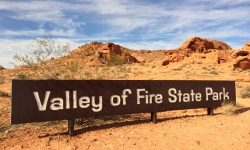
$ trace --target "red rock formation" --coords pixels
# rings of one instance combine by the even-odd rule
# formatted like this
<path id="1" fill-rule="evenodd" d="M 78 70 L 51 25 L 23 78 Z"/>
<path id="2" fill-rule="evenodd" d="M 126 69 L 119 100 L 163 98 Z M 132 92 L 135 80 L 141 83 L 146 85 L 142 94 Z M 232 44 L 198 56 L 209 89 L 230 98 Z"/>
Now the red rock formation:
<path id="1" fill-rule="evenodd" d="M 139 62 L 135 57 L 131 56 L 128 50 L 129 49 L 124 48 L 119 45 L 109 42 L 108 42 L 104 44 L 97 42 L 91 42 L 91 43 L 80 46 L 67 55 L 67 57 L 75 60 L 78 59 L 82 62 L 81 63 L 86 65 L 87 66 L 104 66 L 110 63 L 112 63 L 112 58 L 113 60 L 115 56 L 117 60 L 114 61 L 119 61 L 119 63 L 135 63 Z"/>
<path id="2" fill-rule="evenodd" d="M 109 59 L 114 55 L 120 55 L 120 57 L 122 53 L 121 48 L 120 46 L 109 42 L 107 43 L 106 43 L 100 47 L 97 51 L 99 51 L 101 54 L 102 55 L 108 59 Z"/>
<path id="3" fill-rule="evenodd" d="M 250 50 L 250 41 L 248 42 L 246 42 L 244 46 L 243 45 L 242 50 Z"/>
<path id="4" fill-rule="evenodd" d="M 199 53 L 205 52 L 205 51 L 210 49 L 227 50 L 231 50 L 232 48 L 227 44 L 223 42 L 215 40 L 210 40 L 199 37 L 193 37 L 191 38 L 190 38 L 183 43 L 180 48 L 185 49 L 189 49 L 194 52 Z"/>
<path id="5" fill-rule="evenodd" d="M 167 52 L 165 57 L 162 63 L 163 66 L 167 65 L 171 62 L 177 62 L 181 61 L 187 57 L 189 57 L 194 53 L 204 53 L 204 54 L 216 51 L 218 51 L 217 54 L 216 62 L 218 63 L 225 62 L 228 56 L 227 52 L 225 51 L 230 50 L 231 50 L 231 47 L 227 44 L 223 42 L 214 40 L 208 40 L 203 38 L 197 37 L 192 37 L 185 41 L 181 46 L 181 47 L 174 50 L 170 50 Z M 200 57 L 204 57 L 206 56 L 202 56 Z"/>
<path id="6" fill-rule="evenodd" d="M 237 61 L 236 62 L 234 65 L 234 69 L 239 68 L 243 69 L 241 70 L 246 70 L 250 69 L 250 59 L 249 58 L 245 58 Z"/>

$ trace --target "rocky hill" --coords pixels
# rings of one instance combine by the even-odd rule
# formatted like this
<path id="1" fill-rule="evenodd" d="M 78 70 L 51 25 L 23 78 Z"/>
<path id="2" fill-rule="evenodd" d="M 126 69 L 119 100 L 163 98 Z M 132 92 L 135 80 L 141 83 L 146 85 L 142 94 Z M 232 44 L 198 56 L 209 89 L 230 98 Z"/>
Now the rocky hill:
<path id="1" fill-rule="evenodd" d="M 60 74 L 61 79 L 65 79 L 65 73 L 67 74 L 69 72 L 77 73 L 77 69 L 84 69 L 96 67 L 117 66 L 125 64 L 128 65 L 137 64 L 139 67 L 144 66 L 150 66 L 153 68 L 157 67 L 160 68 L 170 68 L 174 69 L 187 66 L 195 68 L 195 65 L 200 65 L 204 68 L 208 66 L 221 67 L 227 70 L 226 72 L 230 72 L 236 69 L 245 70 L 250 70 L 250 42 L 246 42 L 246 44 L 239 50 L 234 50 L 227 44 L 223 42 L 215 40 L 198 37 L 192 37 L 183 42 L 179 48 L 168 50 L 133 50 L 110 42 L 104 43 L 97 42 L 93 42 L 80 46 L 72 51 L 67 55 L 63 57 L 56 59 L 52 59 L 47 62 L 50 63 L 61 64 L 57 69 L 56 74 Z M 17 78 L 16 76 L 24 75 L 29 73 L 29 68 L 25 67 L 19 66 L 12 71 L 4 68 L 0 68 L 1 74 L 8 74 L 6 80 L 9 80 Z M 43 74 L 45 73 L 39 72 L 37 74 Z M 85 73 L 86 75 L 89 73 Z"/>
<path id="2" fill-rule="evenodd" d="M 193 37 L 188 39 L 178 48 L 170 50 L 132 50 L 110 42 L 105 43 L 93 42 L 80 46 L 65 57 L 69 60 L 81 62 L 85 66 L 106 66 L 112 62 L 124 64 L 129 63 L 147 63 L 155 61 L 159 61 L 159 65 L 165 66 L 176 62 L 185 61 L 189 61 L 191 64 L 194 63 L 194 59 L 201 61 L 204 63 L 212 64 L 214 65 L 223 63 L 233 67 L 234 68 L 238 67 L 244 70 L 250 69 L 249 61 L 250 43 L 248 42 L 243 46 L 242 50 L 234 50 L 227 44 L 223 42 L 215 40 L 207 39 L 199 37 Z"/>

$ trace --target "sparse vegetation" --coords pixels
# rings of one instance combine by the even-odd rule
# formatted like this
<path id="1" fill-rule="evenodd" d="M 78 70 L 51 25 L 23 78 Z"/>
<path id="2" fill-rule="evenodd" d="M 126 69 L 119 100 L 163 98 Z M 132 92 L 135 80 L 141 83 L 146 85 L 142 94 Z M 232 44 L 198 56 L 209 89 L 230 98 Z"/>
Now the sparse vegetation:
<path id="1" fill-rule="evenodd" d="M 179 68 L 173 68 L 174 71 L 179 71 L 183 69 L 182 67 L 177 67 Z"/>
<path id="2" fill-rule="evenodd" d="M 181 66 L 184 67 L 186 67 L 187 65 L 191 66 L 190 65 L 189 63 L 185 63 Z"/>
<path id="3" fill-rule="evenodd" d="M 198 60 L 200 61 L 195 62 L 198 64 L 202 64 L 202 61 Z"/>
<path id="4" fill-rule="evenodd" d="M 21 74 L 17 74 L 17 79 L 22 80 L 26 80 L 30 79 L 29 75 L 20 73 Z"/>
<path id="5" fill-rule="evenodd" d="M 0 97 L 10 97 L 10 94 L 4 91 L 0 90 Z"/>
<path id="6" fill-rule="evenodd" d="M 235 84 L 235 88 L 241 88 L 242 87 L 237 81 Z"/>
<path id="7" fill-rule="evenodd" d="M 240 93 L 241 97 L 244 98 L 250 98 L 250 86 L 246 86 L 245 89 L 244 87 Z"/>
<path id="8" fill-rule="evenodd" d="M 246 71 L 243 72 L 248 76 L 250 76 L 250 70 L 246 70 Z"/>
<path id="9" fill-rule="evenodd" d="M 37 38 L 33 39 L 32 43 L 27 46 L 27 48 L 31 49 L 31 52 L 28 54 L 17 54 L 13 57 L 16 62 L 27 67 L 28 68 L 30 68 L 33 72 L 28 75 L 26 75 L 34 79 L 46 79 L 50 78 L 55 79 L 59 79 L 58 72 L 60 72 L 60 63 L 62 62 L 54 61 L 50 61 L 51 58 L 58 58 L 63 56 L 67 54 L 70 50 L 70 48 L 69 43 L 65 43 L 65 45 L 57 44 L 55 42 L 51 37 L 50 35 L 46 35 L 45 34 L 44 39 L 39 39 Z M 12 63 L 15 65 L 17 64 Z"/>
<path id="10" fill-rule="evenodd" d="M 237 107 L 235 103 L 227 101 L 223 101 L 222 104 L 221 108 L 220 109 L 222 114 L 227 115 L 234 115 L 236 113 Z"/>
<path id="11" fill-rule="evenodd" d="M 121 57 L 121 56 L 117 54 L 113 54 L 110 59 L 109 62 L 110 65 L 116 65 L 114 66 L 118 65 L 121 65 L 123 63 L 120 57 Z"/>
<path id="12" fill-rule="evenodd" d="M 212 69 L 209 73 L 209 74 L 218 75 L 219 73 L 217 71 L 213 70 Z"/>
<path id="13" fill-rule="evenodd" d="M 235 68 L 235 71 L 241 72 L 244 71 L 240 68 Z"/>
<path id="14" fill-rule="evenodd" d="M 4 82 L 4 77 L 2 76 L 0 76 L 0 84 L 3 84 Z"/>

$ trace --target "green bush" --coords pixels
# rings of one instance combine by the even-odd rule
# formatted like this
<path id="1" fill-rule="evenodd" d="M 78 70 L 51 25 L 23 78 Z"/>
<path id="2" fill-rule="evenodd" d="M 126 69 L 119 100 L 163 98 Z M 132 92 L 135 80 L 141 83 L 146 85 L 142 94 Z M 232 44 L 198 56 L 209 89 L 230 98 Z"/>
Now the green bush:
<path id="1" fill-rule="evenodd" d="M 110 59 L 109 62 L 109 64 L 117 66 L 115 65 L 121 65 L 122 63 L 122 61 L 120 55 L 117 54 L 113 54 Z"/>

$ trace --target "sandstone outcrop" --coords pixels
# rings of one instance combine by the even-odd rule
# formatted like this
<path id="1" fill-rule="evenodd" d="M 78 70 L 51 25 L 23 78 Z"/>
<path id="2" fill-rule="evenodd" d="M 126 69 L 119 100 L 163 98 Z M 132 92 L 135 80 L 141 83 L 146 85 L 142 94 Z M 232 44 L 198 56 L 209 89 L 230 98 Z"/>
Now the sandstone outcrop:
<path id="1" fill-rule="evenodd" d="M 250 69 L 250 42 L 246 42 L 242 48 L 241 50 L 235 50 L 234 53 L 233 52 L 230 59 L 232 60 L 234 69 L 239 68 L 243 69 L 241 70 L 246 70 Z"/>
<path id="2" fill-rule="evenodd" d="M 98 42 L 91 42 L 91 43 L 80 46 L 67 55 L 66 57 L 71 58 L 73 62 L 75 58 L 76 59 L 80 59 L 80 61 L 81 63 L 86 65 L 87 66 L 104 66 L 111 63 L 135 63 L 139 62 L 136 58 L 131 55 L 129 50 L 116 44 L 109 42 L 105 43 L 105 44 Z"/>
<path id="3" fill-rule="evenodd" d="M 233 65 L 234 69 L 239 68 L 243 69 L 241 70 L 246 70 L 250 69 L 250 51 L 244 50 L 238 50 L 240 51 L 236 51 L 232 54 L 231 59 L 233 61 Z"/>
<path id="4" fill-rule="evenodd" d="M 200 53 L 207 52 L 205 51 L 211 49 L 226 50 L 231 50 L 232 48 L 227 44 L 223 42 L 215 40 L 209 40 L 204 38 L 198 37 L 194 37 L 190 38 L 183 43 L 180 48 L 183 49 L 189 49 L 193 52 Z"/>
<path id="5" fill-rule="evenodd" d="M 244 46 L 243 45 L 242 50 L 249 50 L 250 52 L 250 41 L 248 42 L 246 42 Z"/>
<path id="6" fill-rule="evenodd" d="M 98 51 L 103 57 L 104 58 L 108 59 L 110 60 L 113 55 L 117 55 L 121 56 L 122 53 L 121 48 L 120 46 L 109 42 L 104 44 L 99 48 L 97 49 L 97 53 L 98 55 Z"/>
<path id="7" fill-rule="evenodd" d="M 216 57 L 214 61 L 217 63 L 225 62 L 228 56 L 228 50 L 232 50 L 232 48 L 227 44 L 223 42 L 215 40 L 210 40 L 199 37 L 192 37 L 185 41 L 181 46 L 182 47 L 173 50 L 169 50 L 166 54 L 166 55 L 163 61 L 162 60 L 162 65 L 165 66 L 172 62 L 178 62 L 183 60 L 186 58 L 190 57 L 193 53 L 206 54 L 212 52 L 217 52 Z M 200 55 L 201 58 L 206 58 L 206 56 L 204 55 Z"/>
<path id="8" fill-rule="evenodd" d="M 236 63 L 234 65 L 234 69 L 239 68 L 243 69 L 241 70 L 246 70 L 250 69 L 250 58 L 249 57 L 247 58 L 241 59 L 236 61 Z"/>

